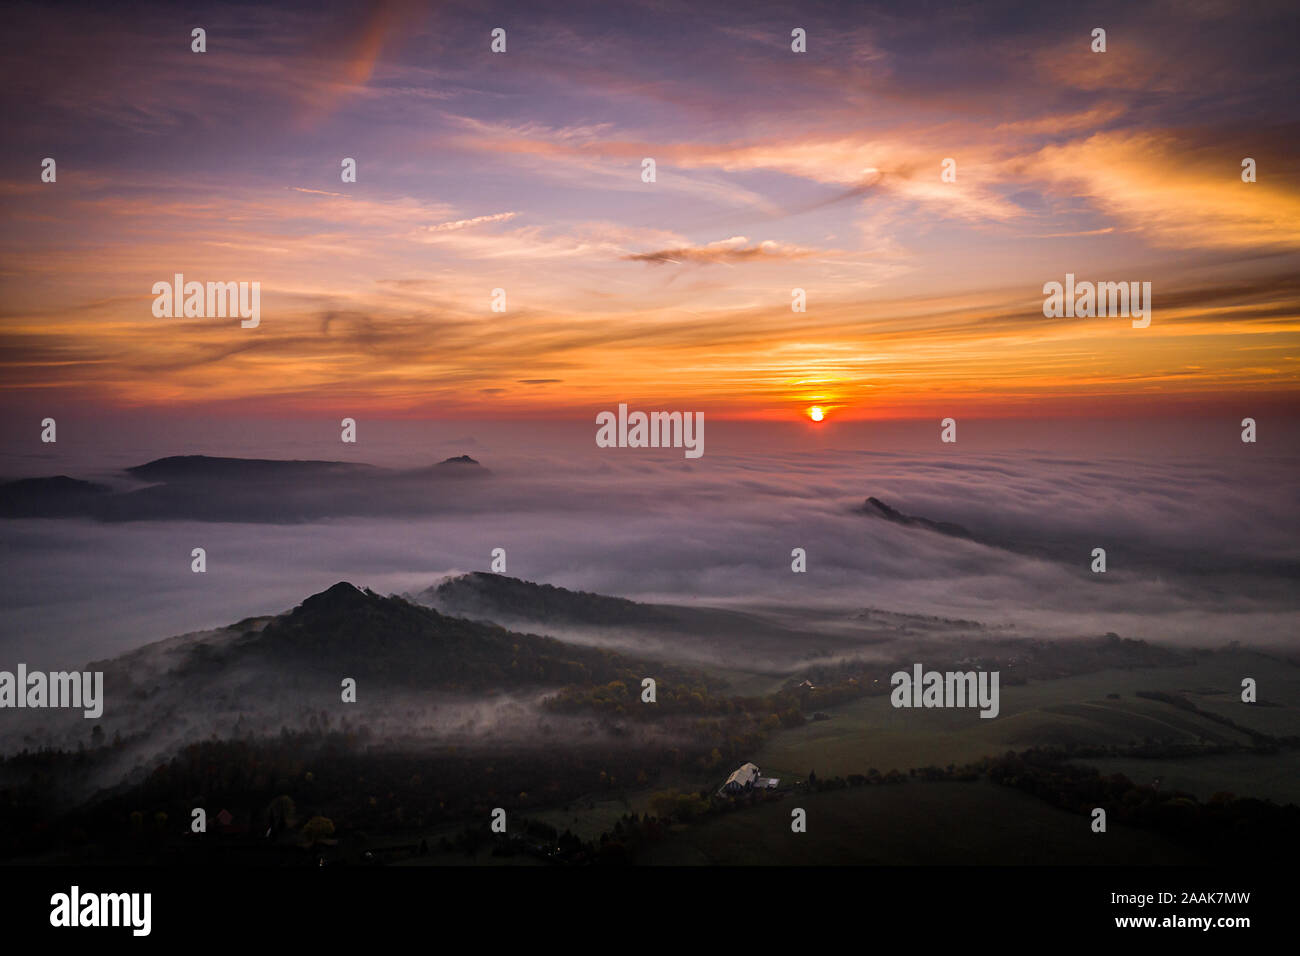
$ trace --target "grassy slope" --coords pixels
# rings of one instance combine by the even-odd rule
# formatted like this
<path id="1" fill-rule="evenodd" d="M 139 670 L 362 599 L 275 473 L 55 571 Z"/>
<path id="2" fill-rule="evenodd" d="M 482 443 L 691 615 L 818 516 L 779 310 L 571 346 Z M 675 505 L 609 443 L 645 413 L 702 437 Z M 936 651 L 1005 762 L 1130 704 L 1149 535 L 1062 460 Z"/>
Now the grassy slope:
<path id="1" fill-rule="evenodd" d="M 1001 716 L 982 720 L 974 710 L 894 709 L 886 696 L 866 698 L 832 710 L 833 720 L 812 723 L 777 735 L 754 756 L 757 764 L 806 775 L 811 768 L 824 777 L 864 772 L 872 766 L 881 771 L 970 761 L 988 755 L 1052 744 L 1125 744 L 1145 737 L 1248 744 L 1247 737 L 1212 721 L 1162 703 L 1134 697 L 1139 689 L 1181 693 L 1203 708 L 1226 714 L 1239 723 L 1264 730 L 1280 729 L 1300 716 L 1300 689 L 1300 668 L 1248 654 L 1216 656 L 1190 667 L 1115 670 L 1001 688 Z M 1268 675 L 1269 685 L 1288 689 L 1287 707 L 1253 709 L 1225 693 L 1239 684 L 1240 675 Z M 1193 693 L 1196 689 L 1220 691 L 1212 696 Z M 1249 788 L 1227 788 L 1245 796 Z M 1113 692 L 1121 695 L 1119 700 L 1106 697 Z"/>
<path id="2" fill-rule="evenodd" d="M 1244 734 L 1166 704 L 1134 697 L 1137 690 L 1179 693 L 1204 709 L 1224 714 L 1239 723 L 1273 733 L 1295 733 L 1300 716 L 1300 668 L 1248 653 L 1212 656 L 1191 667 L 1115 670 L 1002 689 L 1002 716 L 988 721 L 971 711 L 893 709 L 887 697 L 867 698 L 832 710 L 834 718 L 776 734 L 754 758 L 766 773 L 804 777 L 810 769 L 823 776 L 966 762 L 984 755 L 1054 743 L 1125 743 L 1145 737 L 1249 743 Z M 644 860 L 656 864 L 798 864 L 1125 863 L 1195 863 L 1194 854 L 1155 834 L 1113 827 L 1107 835 L 1092 834 L 1086 818 L 1055 809 L 1029 795 L 990 784 L 908 782 L 899 786 L 877 786 L 798 796 L 680 828 Z M 1204 799 L 1217 790 L 1300 803 L 1300 765 L 1294 750 L 1275 755 L 1231 754 L 1172 760 L 1107 759 L 1088 761 L 1106 772 L 1123 772 L 1140 783 L 1161 775 L 1164 788 L 1184 789 Z M 1240 703 L 1235 690 L 1242 676 L 1254 676 L 1280 707 L 1253 708 Z M 790 810 L 797 805 L 809 811 L 808 833 L 790 833 Z"/>
<path id="3" fill-rule="evenodd" d="M 989 783 L 914 782 L 794 795 L 779 801 L 713 818 L 702 824 L 679 828 L 669 839 L 649 850 L 641 862 L 664 865 L 746 865 L 779 864 L 806 865 L 875 864 L 889 865 L 1050 864 L 1060 862 L 1094 864 L 1196 863 L 1195 855 L 1154 834 L 1112 826 L 1107 834 L 1092 834 L 1087 816 L 1067 814 L 1023 793 Z M 797 835 L 790 830 L 791 810 L 798 805 L 807 811 L 808 832 Z"/>

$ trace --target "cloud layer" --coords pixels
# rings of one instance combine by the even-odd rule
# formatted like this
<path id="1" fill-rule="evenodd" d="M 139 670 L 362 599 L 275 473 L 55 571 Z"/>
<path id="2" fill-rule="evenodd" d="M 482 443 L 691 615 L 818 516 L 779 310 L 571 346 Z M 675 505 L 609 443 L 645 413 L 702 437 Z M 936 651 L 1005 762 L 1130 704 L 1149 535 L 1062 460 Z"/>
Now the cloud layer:
<path id="1" fill-rule="evenodd" d="M 356 506 L 327 520 L 287 521 L 295 498 L 256 504 L 256 485 L 227 490 L 232 504 L 248 508 L 247 521 L 158 520 L 103 523 L 79 519 L 6 521 L 0 547 L 6 615 L 0 645 L 8 658 L 66 666 L 175 633 L 228 624 L 247 615 L 276 613 L 343 579 L 387 593 L 419 591 L 447 572 L 487 569 L 491 549 L 505 547 L 511 576 L 633 598 L 777 609 L 795 618 L 845 617 L 865 607 L 1010 624 L 1022 636 L 1117 634 L 1206 645 L 1235 640 L 1273 644 L 1293 641 L 1300 560 L 1293 456 L 1196 453 L 1087 454 L 998 450 L 951 453 L 855 450 L 730 451 L 721 435 L 717 447 L 693 463 L 678 454 L 569 448 L 562 454 L 509 452 L 510 441 L 478 453 L 493 470 L 484 481 L 430 483 L 424 496 L 394 496 L 365 474 L 343 479 Z M 978 540 L 962 540 L 856 513 L 866 496 L 876 496 L 902 512 L 964 525 Z M 190 572 L 192 547 L 207 549 L 208 573 Z M 790 553 L 805 547 L 809 571 L 792 574 Z M 1107 574 L 1088 571 L 1096 547 L 1107 550 Z M 410 455 L 410 430 L 389 447 Z"/>

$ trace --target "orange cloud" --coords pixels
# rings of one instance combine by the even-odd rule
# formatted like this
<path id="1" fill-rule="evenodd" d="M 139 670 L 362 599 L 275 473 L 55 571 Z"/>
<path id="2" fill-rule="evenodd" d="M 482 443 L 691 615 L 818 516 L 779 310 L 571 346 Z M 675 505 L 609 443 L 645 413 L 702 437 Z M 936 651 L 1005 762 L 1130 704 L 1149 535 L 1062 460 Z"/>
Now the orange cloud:
<path id="1" fill-rule="evenodd" d="M 768 240 L 751 245 L 745 236 L 738 236 L 701 246 L 681 246 L 640 253 L 624 255 L 625 260 L 660 264 L 686 262 L 700 264 L 734 263 L 781 259 L 799 259 L 814 255 L 815 251 Z"/>

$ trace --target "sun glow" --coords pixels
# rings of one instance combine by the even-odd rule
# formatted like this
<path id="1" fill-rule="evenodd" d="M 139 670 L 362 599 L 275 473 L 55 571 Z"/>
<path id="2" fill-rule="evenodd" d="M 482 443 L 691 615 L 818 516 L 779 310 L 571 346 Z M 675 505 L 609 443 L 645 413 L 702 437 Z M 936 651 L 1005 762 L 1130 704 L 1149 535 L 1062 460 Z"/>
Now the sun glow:
<path id="1" fill-rule="evenodd" d="M 819 406 L 813 406 L 808 410 L 808 414 L 812 421 L 819 422 L 823 420 L 824 416 L 824 410 Z"/>

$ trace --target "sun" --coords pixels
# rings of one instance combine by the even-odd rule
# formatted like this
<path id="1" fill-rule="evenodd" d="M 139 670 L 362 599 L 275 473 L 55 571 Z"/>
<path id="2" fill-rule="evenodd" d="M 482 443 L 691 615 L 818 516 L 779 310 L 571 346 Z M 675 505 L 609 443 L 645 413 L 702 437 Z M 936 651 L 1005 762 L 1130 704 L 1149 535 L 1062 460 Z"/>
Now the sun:
<path id="1" fill-rule="evenodd" d="M 824 410 L 819 406 L 813 406 L 809 409 L 808 414 L 812 421 L 817 422 L 821 422 L 824 417 Z"/>

